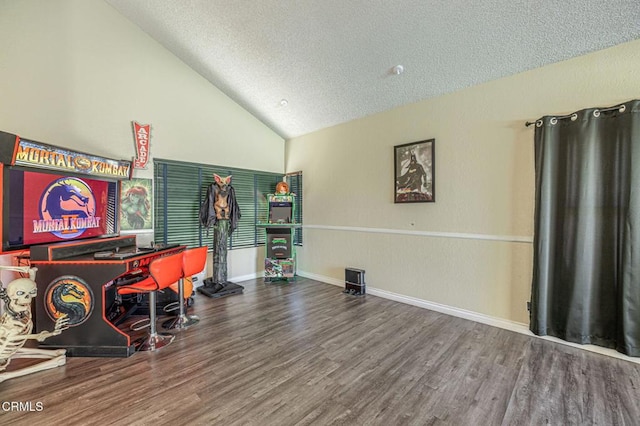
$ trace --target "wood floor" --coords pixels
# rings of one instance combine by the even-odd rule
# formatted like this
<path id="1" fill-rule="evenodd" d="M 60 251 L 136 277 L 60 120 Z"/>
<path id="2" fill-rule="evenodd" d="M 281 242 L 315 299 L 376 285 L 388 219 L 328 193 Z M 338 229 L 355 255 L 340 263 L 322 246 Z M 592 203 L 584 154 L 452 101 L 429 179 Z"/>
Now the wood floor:
<path id="1" fill-rule="evenodd" d="M 343 294 L 339 287 L 301 278 L 297 282 L 264 284 L 261 280 L 244 282 L 245 294 L 214 300 L 198 294 L 193 309 L 202 322 L 177 336 L 173 344 L 155 353 L 137 353 L 128 358 L 68 358 L 66 366 L 0 383 L 0 402 L 32 402 L 34 412 L 0 411 L 0 424 L 25 425 L 279 425 L 640 425 L 640 365 L 368 295 L 361 298 Z"/>

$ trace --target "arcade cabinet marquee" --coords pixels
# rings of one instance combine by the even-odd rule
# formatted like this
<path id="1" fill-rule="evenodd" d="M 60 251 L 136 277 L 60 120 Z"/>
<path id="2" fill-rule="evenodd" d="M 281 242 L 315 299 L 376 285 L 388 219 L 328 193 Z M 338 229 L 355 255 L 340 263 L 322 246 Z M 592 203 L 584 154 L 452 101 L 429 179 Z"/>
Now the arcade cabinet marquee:
<path id="1" fill-rule="evenodd" d="M 118 180 L 130 179 L 132 170 L 130 161 L 110 159 L 57 147 L 30 140 L 5 132 L 0 132 L 0 178 L 2 183 L 1 228 L 2 252 L 26 249 L 33 245 L 68 241 L 117 234 L 118 230 L 117 218 Z"/>

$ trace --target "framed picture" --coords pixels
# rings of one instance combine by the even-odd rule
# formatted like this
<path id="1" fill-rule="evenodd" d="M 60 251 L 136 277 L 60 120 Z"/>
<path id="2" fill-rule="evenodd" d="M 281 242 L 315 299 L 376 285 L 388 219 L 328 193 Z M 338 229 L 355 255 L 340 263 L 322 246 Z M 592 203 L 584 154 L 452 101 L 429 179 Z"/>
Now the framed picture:
<path id="1" fill-rule="evenodd" d="M 153 203 L 152 180 L 143 178 L 133 178 L 135 179 L 121 181 L 120 194 L 120 230 L 124 232 L 148 231 L 153 229 Z"/>
<path id="2" fill-rule="evenodd" d="M 394 167 L 395 187 L 394 203 L 435 202 L 435 138 L 423 141 L 394 146 Z"/>

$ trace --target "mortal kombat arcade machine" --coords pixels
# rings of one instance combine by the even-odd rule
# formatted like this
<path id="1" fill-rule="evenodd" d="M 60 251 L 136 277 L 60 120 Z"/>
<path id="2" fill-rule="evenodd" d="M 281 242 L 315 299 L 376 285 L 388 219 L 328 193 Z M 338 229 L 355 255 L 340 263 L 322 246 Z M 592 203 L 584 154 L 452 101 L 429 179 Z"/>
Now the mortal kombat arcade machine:
<path id="1" fill-rule="evenodd" d="M 125 328 L 119 328 L 111 311 L 117 298 L 115 287 L 120 283 L 140 280 L 148 276 L 148 265 L 154 258 L 180 250 L 185 247 L 172 247 L 141 249 L 136 246 L 136 236 L 119 236 L 118 216 L 119 180 L 130 179 L 132 171 L 131 162 L 106 158 L 62 148 L 30 140 L 8 133 L 0 132 L 0 175 L 2 179 L 1 228 L 2 252 L 14 254 L 20 263 L 28 262 L 37 269 L 34 332 L 53 329 L 56 320 L 65 314 L 69 319 L 69 328 L 41 343 L 42 348 L 66 348 L 68 356 L 130 356 L 135 350 L 135 343 Z"/>

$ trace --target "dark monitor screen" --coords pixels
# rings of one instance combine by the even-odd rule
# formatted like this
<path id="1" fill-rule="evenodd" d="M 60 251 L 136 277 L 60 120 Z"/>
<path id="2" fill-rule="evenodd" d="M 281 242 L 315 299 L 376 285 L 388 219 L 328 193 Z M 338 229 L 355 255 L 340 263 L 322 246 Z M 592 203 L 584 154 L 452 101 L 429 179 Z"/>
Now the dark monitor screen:
<path id="1" fill-rule="evenodd" d="M 284 202 L 279 202 L 277 203 L 270 203 L 269 210 L 269 223 L 292 223 L 292 203 Z"/>

